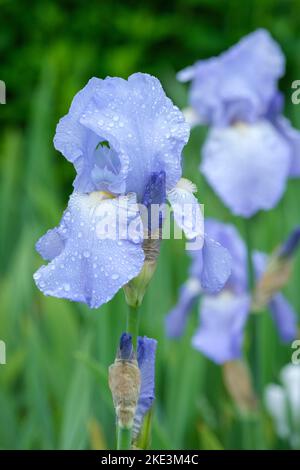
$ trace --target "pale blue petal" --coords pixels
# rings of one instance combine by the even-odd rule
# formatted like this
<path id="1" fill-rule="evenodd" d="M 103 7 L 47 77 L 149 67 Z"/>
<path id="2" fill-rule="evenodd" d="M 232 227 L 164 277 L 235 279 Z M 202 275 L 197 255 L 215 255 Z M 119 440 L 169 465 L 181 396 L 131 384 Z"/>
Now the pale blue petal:
<path id="1" fill-rule="evenodd" d="M 289 174 L 290 177 L 295 178 L 300 177 L 300 131 L 292 127 L 292 126 L 289 120 L 283 116 L 279 116 L 275 122 L 275 126 L 285 139 L 291 149 L 291 162 Z"/>
<path id="2" fill-rule="evenodd" d="M 190 95 L 190 103 L 206 123 L 215 125 L 226 124 L 239 120 L 252 122 L 267 112 L 270 103 L 277 90 L 277 81 L 284 74 L 285 62 L 284 57 L 280 48 L 267 31 L 260 29 L 246 36 L 235 45 L 219 56 L 197 62 L 194 66 L 188 68 L 177 75 L 182 82 L 192 80 Z"/>
<path id="3" fill-rule="evenodd" d="M 64 222 L 68 234 L 62 251 L 47 265 L 42 267 L 35 273 L 34 278 L 38 287 L 44 294 L 86 303 L 92 308 L 96 308 L 109 301 L 120 288 L 139 273 L 143 265 L 144 259 L 144 253 L 142 247 L 142 236 L 132 229 L 131 225 L 142 225 L 134 196 L 123 197 L 103 200 L 101 193 L 93 193 L 89 195 L 73 193 L 70 198 L 68 209 L 64 215 Z"/>
<path id="4" fill-rule="evenodd" d="M 219 364 L 236 359 L 241 358 L 242 350 L 244 328 L 250 308 L 250 297 L 246 294 L 238 295 L 234 295 L 229 292 L 225 291 L 216 296 L 204 296 L 200 308 L 201 315 L 200 320 L 200 327 L 193 338 L 192 343 L 194 347 L 215 362 Z"/>
<path id="5" fill-rule="evenodd" d="M 292 342 L 293 340 L 297 338 L 297 317 L 296 313 L 293 308 L 282 294 L 278 292 L 272 299 L 269 305 L 272 317 L 275 323 L 282 341 L 288 343 Z"/>
<path id="6" fill-rule="evenodd" d="M 196 237 L 204 237 L 204 219 L 199 202 L 192 192 L 179 187 L 176 187 L 168 192 L 167 196 L 172 208 L 175 220 L 178 226 L 184 231 L 185 235 L 188 239 L 193 239 Z"/>
<path id="7" fill-rule="evenodd" d="M 181 175 L 181 156 L 182 150 L 189 137 L 189 127 L 185 121 L 182 113 L 166 96 L 159 81 L 150 75 L 137 73 L 130 76 L 127 81 L 120 78 L 108 78 L 101 82 L 101 87 L 96 92 L 86 108 L 80 119 L 80 123 L 95 134 L 105 137 L 118 155 L 121 163 L 126 162 L 126 183 L 125 192 L 137 192 L 139 202 L 142 198 L 147 184 L 152 173 L 166 171 L 166 189 L 170 190 L 175 186 Z"/>
<path id="8" fill-rule="evenodd" d="M 172 337 L 178 337 L 182 335 L 185 328 L 188 315 L 191 311 L 196 301 L 200 296 L 201 288 L 200 282 L 195 278 L 190 278 L 181 288 L 179 294 L 179 298 L 177 304 L 166 317 L 165 321 L 166 331 L 167 336 Z"/>
<path id="9" fill-rule="evenodd" d="M 36 244 L 36 249 L 38 253 L 42 256 L 44 260 L 50 261 L 60 254 L 64 247 L 64 240 L 61 235 L 59 228 L 59 227 L 51 229 L 46 232 L 46 234 L 41 237 Z"/>
<path id="10" fill-rule="evenodd" d="M 200 281 L 202 289 L 209 294 L 213 294 L 219 292 L 225 285 L 228 280 L 231 273 L 232 258 L 227 249 L 214 240 L 209 238 L 208 236 L 205 236 L 203 249 L 197 253 L 199 254 L 193 253 L 194 260 L 191 265 L 190 272 L 191 277 L 197 277 Z"/>
<path id="11" fill-rule="evenodd" d="M 155 398 L 155 358 L 157 343 L 157 341 L 153 339 L 145 337 L 138 337 L 137 357 L 138 363 L 141 374 L 141 384 L 139 400 L 135 415 L 133 427 L 133 434 L 135 438 L 137 436 L 141 428 L 144 417 L 151 407 Z"/>
<path id="12" fill-rule="evenodd" d="M 290 149 L 287 143 L 271 124 L 266 121 L 260 121 L 252 125 L 238 125 L 225 128 L 213 128 L 210 133 L 203 149 L 203 159 L 201 170 L 212 187 L 227 207 L 236 215 L 247 217 L 251 216 L 261 209 L 269 210 L 277 204 L 284 192 L 290 168 Z"/>
<path id="13" fill-rule="evenodd" d="M 225 224 L 214 219 L 205 218 L 205 228 L 207 236 L 219 242 L 223 247 L 227 249 L 230 254 L 232 259 L 231 268 L 231 273 L 226 285 L 227 288 L 237 293 L 241 293 L 246 291 L 248 283 L 247 268 L 247 253 L 246 246 L 243 239 L 242 239 L 235 226 L 231 224 Z"/>
<path id="14" fill-rule="evenodd" d="M 74 164 L 77 174 L 74 184 L 76 190 L 82 192 L 89 192 L 99 189 L 118 193 L 124 191 L 124 180 L 126 172 L 126 160 L 122 165 L 115 150 L 102 147 L 99 143 L 107 141 L 107 134 L 104 132 L 100 134 L 93 133 L 79 122 L 88 104 L 92 99 L 97 90 L 101 89 L 103 81 L 97 78 L 92 78 L 82 90 L 76 94 L 73 100 L 68 114 L 61 119 L 57 126 L 54 141 L 55 148 L 63 154 L 68 160 Z M 116 170 L 112 171 L 111 164 L 107 167 L 106 163 L 110 160 L 117 162 Z M 108 151 L 112 155 L 112 159 L 108 154 Z"/>

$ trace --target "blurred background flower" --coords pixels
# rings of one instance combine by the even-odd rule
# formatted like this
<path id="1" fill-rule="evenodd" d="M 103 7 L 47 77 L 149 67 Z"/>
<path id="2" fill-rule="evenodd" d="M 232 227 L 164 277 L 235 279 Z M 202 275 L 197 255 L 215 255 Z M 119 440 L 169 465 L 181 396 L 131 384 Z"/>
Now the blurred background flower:
<path id="1" fill-rule="evenodd" d="M 299 177 L 299 166 L 300 132 L 293 128 L 288 120 L 281 115 L 283 108 L 283 96 L 278 89 L 278 81 L 285 73 L 285 57 L 280 47 L 266 29 L 259 29 L 243 38 L 235 45 L 217 57 L 199 61 L 194 65 L 179 72 L 177 76 L 180 81 L 191 81 L 189 101 L 200 123 L 210 125 L 211 129 L 203 148 L 203 161 L 200 168 L 210 184 L 224 203 L 234 214 L 249 217 L 261 209 L 268 210 L 275 206 L 284 193 L 287 177 Z M 189 115 L 193 124 L 197 124 L 197 119 Z"/>
<path id="2" fill-rule="evenodd" d="M 40 259 L 34 248 L 36 240 L 51 227 L 57 226 L 68 199 L 75 172 L 71 165 L 54 150 L 53 139 L 58 119 L 67 113 L 73 96 L 92 77 L 119 76 L 125 78 L 137 71 L 151 73 L 159 78 L 168 96 L 182 109 L 188 102 L 188 88 L 176 80 L 176 73 L 199 60 L 218 55 L 258 28 L 266 28 L 282 49 L 287 65 L 279 86 L 285 97 L 285 114 L 295 128 L 300 129 L 300 108 L 290 101 L 292 81 L 300 78 L 299 38 L 300 24 L 299 1 L 267 0 L 239 2 L 235 0 L 179 0 L 162 2 L 158 0 L 101 2 L 77 0 L 12 2 L 2 0 L 0 23 L 1 78 L 6 84 L 6 105 L 0 105 L 1 138 L 0 231 L 0 339 L 6 342 L 7 365 L 0 365 L 0 448 L 111 448 L 115 441 L 113 406 L 107 382 L 107 369 L 115 354 L 121 332 L 125 326 L 124 297 L 122 291 L 98 311 L 90 310 L 87 306 L 43 296 L 32 282 L 32 275 L 40 265 Z M 255 447 L 224 388 L 221 369 L 191 347 L 191 338 L 198 324 L 197 310 L 193 307 L 185 334 L 177 343 L 165 338 L 164 317 L 176 303 L 178 290 L 187 277 L 189 258 L 184 250 L 184 240 L 162 241 L 160 262 L 142 306 L 140 334 L 158 339 L 156 367 L 156 398 L 153 428 L 152 448 L 209 449 Z M 281 242 L 299 221 L 299 179 L 288 179 L 284 196 L 275 208 L 266 213 L 257 213 L 253 238 L 254 249 L 268 253 Z M 198 198 L 205 206 L 205 215 L 227 223 L 233 223 L 232 214 L 219 200 L 198 170 L 200 150 L 207 136 L 207 127 L 194 128 L 184 152 L 184 172 L 198 187 Z M 291 350 L 280 342 L 270 315 L 261 315 L 259 342 L 261 353 L 261 373 L 263 386 L 273 381 L 284 364 L 290 362 Z M 299 316 L 300 304 L 299 286 L 300 257 L 295 258 L 294 274 L 285 292 Z M 269 436 L 269 422 L 259 415 L 266 428 L 259 445 L 265 448 L 279 445 Z M 241 235 L 245 235 L 243 220 L 238 217 L 235 221 Z M 250 332 L 247 325 L 245 336 L 246 347 Z"/>
<path id="3" fill-rule="evenodd" d="M 300 366 L 291 364 L 284 366 L 280 373 L 280 384 L 269 384 L 265 389 L 265 406 L 274 421 L 277 435 L 283 440 L 287 440 L 294 449 L 299 449 L 300 445 Z"/>

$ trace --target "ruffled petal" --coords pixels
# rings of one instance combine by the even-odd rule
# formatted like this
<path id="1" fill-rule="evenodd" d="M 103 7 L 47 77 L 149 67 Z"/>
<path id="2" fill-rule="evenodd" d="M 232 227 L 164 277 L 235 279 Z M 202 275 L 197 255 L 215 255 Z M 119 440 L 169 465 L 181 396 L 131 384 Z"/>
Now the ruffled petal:
<path id="1" fill-rule="evenodd" d="M 280 337 L 284 342 L 289 343 L 297 338 L 297 317 L 296 313 L 293 308 L 286 299 L 281 293 L 274 295 L 269 305 L 272 317 L 275 323 L 279 333 Z"/>
<path id="2" fill-rule="evenodd" d="M 86 303 L 92 308 L 96 308 L 110 300 L 119 289 L 131 279 L 139 274 L 144 262 L 144 253 L 142 247 L 142 233 L 135 229 L 142 224 L 138 211 L 135 196 L 121 197 L 113 199 L 103 199 L 103 193 L 92 193 L 88 195 L 73 193 L 70 198 L 68 208 L 64 215 L 64 223 L 68 234 L 61 252 L 47 265 L 42 267 L 35 273 L 34 278 L 38 287 L 44 294 Z"/>
<path id="3" fill-rule="evenodd" d="M 178 226 L 184 231 L 185 235 L 188 239 L 192 239 L 200 237 L 204 238 L 204 218 L 198 201 L 191 190 L 185 188 L 178 185 L 175 188 L 168 192 L 167 196 L 173 210 L 174 218 Z"/>
<path id="4" fill-rule="evenodd" d="M 285 66 L 284 56 L 280 48 L 267 31 L 260 29 L 245 37 L 227 51 L 216 57 L 199 61 L 195 65 L 184 70 L 178 74 L 178 80 L 183 81 L 193 80 L 190 93 L 190 103 L 207 124 L 219 125 L 227 124 L 239 120 L 250 122 L 265 114 L 276 91 L 278 79 L 283 75 Z"/>
<path id="5" fill-rule="evenodd" d="M 177 304 L 166 317 L 165 322 L 167 336 L 172 337 L 178 337 L 182 335 L 184 331 L 188 315 L 191 311 L 194 304 L 199 297 L 201 290 L 201 286 L 199 281 L 195 278 L 190 278 L 181 288 L 179 294 L 179 299 Z"/>
<path id="6" fill-rule="evenodd" d="M 249 296 L 245 294 L 237 296 L 227 291 L 225 291 L 216 296 L 204 296 L 200 308 L 201 315 L 200 322 L 200 327 L 192 340 L 193 346 L 215 362 L 219 364 L 241 357 L 244 328 L 250 307 L 250 300 Z"/>
<path id="7" fill-rule="evenodd" d="M 141 384 L 139 400 L 135 415 L 133 427 L 133 436 L 136 437 L 141 429 L 144 417 L 151 407 L 155 397 L 155 358 L 157 343 L 157 341 L 153 339 L 145 337 L 138 337 L 137 358 L 139 367 L 141 374 Z"/>
<path id="8" fill-rule="evenodd" d="M 251 216 L 261 209 L 268 210 L 274 207 L 282 196 L 285 188 L 290 166 L 290 148 L 286 142 L 271 124 L 266 121 L 260 121 L 252 125 L 238 125 L 227 128 L 213 128 L 210 133 L 203 149 L 203 160 L 201 169 L 208 181 L 227 207 L 236 215 L 247 217 Z"/>
<path id="9" fill-rule="evenodd" d="M 68 160 L 74 164 L 77 174 L 74 184 L 75 189 L 80 192 L 91 192 L 97 190 L 106 190 L 117 193 L 123 192 L 125 187 L 124 179 L 127 171 L 126 160 L 121 162 L 116 151 L 112 148 L 107 148 L 107 138 L 108 136 L 106 132 L 99 134 L 93 132 L 81 124 L 80 120 L 89 102 L 91 101 L 97 90 L 101 89 L 103 81 L 97 78 L 92 78 L 82 90 L 76 94 L 73 100 L 68 114 L 59 121 L 54 139 L 54 147 L 63 154 Z"/>
<path id="10" fill-rule="evenodd" d="M 151 174 L 155 172 L 166 171 L 166 187 L 168 191 L 175 186 L 181 175 L 181 152 L 189 136 L 189 127 L 185 121 L 182 113 L 166 96 L 159 81 L 148 74 L 137 73 L 132 75 L 126 80 L 119 78 L 107 78 L 101 82 L 101 86 L 92 97 L 80 119 L 80 124 L 97 135 L 105 138 L 118 154 L 120 163 L 127 161 L 125 193 L 135 192 L 138 196 L 140 202 Z"/>

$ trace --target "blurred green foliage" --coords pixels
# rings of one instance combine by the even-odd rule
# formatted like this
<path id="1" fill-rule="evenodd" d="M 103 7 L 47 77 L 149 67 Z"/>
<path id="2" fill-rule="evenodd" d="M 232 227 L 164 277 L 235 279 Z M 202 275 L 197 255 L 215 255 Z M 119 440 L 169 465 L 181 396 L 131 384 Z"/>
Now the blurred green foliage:
<path id="1" fill-rule="evenodd" d="M 175 72 L 196 60 L 219 53 L 245 34 L 259 27 L 266 27 L 281 44 L 287 57 L 287 74 L 281 84 L 287 98 L 287 113 L 300 128 L 299 110 L 289 102 L 291 80 L 300 79 L 300 2 L 296 0 L 180 0 L 114 1 L 28 0 L 18 1 L 0 0 L 0 33 L 1 77 L 7 85 L 7 104 L 0 106 L 1 133 L 0 150 L 1 165 L 0 198 L 0 337 L 7 345 L 7 366 L 0 365 L 0 447 L 5 449 L 22 448 L 111 448 L 115 441 L 113 408 L 107 384 L 107 367 L 113 360 L 119 335 L 124 330 L 126 308 L 122 292 L 98 311 L 91 311 L 83 305 L 41 296 L 32 280 L 32 274 L 42 261 L 33 249 L 39 236 L 59 221 L 71 190 L 74 171 L 71 165 L 53 149 L 52 141 L 57 120 L 66 113 L 73 95 L 93 76 L 117 75 L 125 77 L 136 71 L 149 72 L 159 77 L 168 93 L 179 106 L 186 105 L 186 88 L 176 82 Z M 191 348 L 190 339 L 198 320 L 196 309 L 192 313 L 187 333 L 176 343 L 164 338 L 164 316 L 175 303 L 179 285 L 185 279 L 188 262 L 182 241 L 164 241 L 158 269 L 142 308 L 141 333 L 158 339 L 157 391 L 152 448 L 213 448 L 278 447 L 286 445 L 277 441 L 270 422 L 263 412 L 258 419 L 264 430 L 261 441 L 248 443 L 257 425 L 257 417 L 241 417 L 225 390 L 221 370 Z M 298 181 L 290 181 L 285 197 L 276 209 L 258 216 L 255 225 L 255 248 L 271 251 L 299 220 L 300 187 Z M 243 221 L 232 217 L 213 193 L 198 172 L 199 155 L 206 131 L 198 128 L 193 131 L 185 152 L 185 174 L 198 184 L 200 201 L 205 204 L 206 215 L 237 223 L 243 234 Z M 261 317 L 261 364 L 264 384 L 277 378 L 280 367 L 290 359 L 290 349 L 281 345 L 269 316 Z M 298 255 L 292 280 L 286 294 L 300 312 L 299 280 L 300 276 L 300 260 Z M 249 338 L 246 338 L 245 351 L 249 349 Z"/>

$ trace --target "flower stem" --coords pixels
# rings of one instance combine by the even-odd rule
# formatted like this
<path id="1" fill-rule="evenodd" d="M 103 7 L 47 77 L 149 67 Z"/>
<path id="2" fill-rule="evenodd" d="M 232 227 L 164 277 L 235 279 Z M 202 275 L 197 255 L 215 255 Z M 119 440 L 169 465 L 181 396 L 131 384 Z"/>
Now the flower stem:
<path id="1" fill-rule="evenodd" d="M 133 346 L 136 350 L 137 345 L 137 341 L 139 326 L 139 315 L 138 308 L 130 306 L 128 308 L 127 321 L 126 332 L 132 335 L 132 339 Z"/>
<path id="2" fill-rule="evenodd" d="M 251 342 L 250 358 L 252 365 L 253 375 L 255 390 L 259 395 L 261 391 L 261 380 L 260 359 L 261 361 L 260 352 L 260 315 L 256 313 L 250 316 Z M 254 218 L 246 220 L 246 227 L 245 234 L 246 232 L 247 254 L 248 271 L 249 281 L 249 289 L 252 294 L 255 287 L 255 271 L 253 263 L 253 251 L 252 230 L 254 223 Z"/>
<path id="3" fill-rule="evenodd" d="M 132 429 L 130 428 L 123 428 L 119 426 L 118 425 L 117 438 L 117 450 L 130 450 L 131 448 L 132 433 Z"/>

